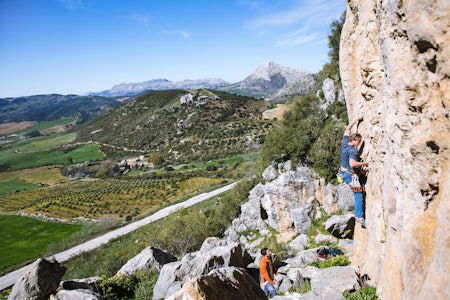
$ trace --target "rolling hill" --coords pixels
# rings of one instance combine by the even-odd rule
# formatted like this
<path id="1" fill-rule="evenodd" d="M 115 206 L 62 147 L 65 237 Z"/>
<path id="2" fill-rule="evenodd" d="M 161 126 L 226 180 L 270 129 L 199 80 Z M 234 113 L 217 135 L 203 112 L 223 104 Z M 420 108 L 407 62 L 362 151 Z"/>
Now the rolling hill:
<path id="1" fill-rule="evenodd" d="M 270 103 L 249 97 L 208 90 L 167 90 L 146 92 L 131 101 L 111 109 L 100 116 L 85 123 L 76 128 L 78 142 L 85 142 L 92 141 L 103 146 L 102 150 L 111 157 L 119 158 L 134 153 L 146 154 L 155 152 L 167 162 L 182 163 L 226 157 L 231 155 L 259 151 L 260 143 L 271 126 L 271 122 L 262 120 L 262 112 L 268 109 Z"/>
<path id="2" fill-rule="evenodd" d="M 29 121 L 33 121 L 37 122 L 58 120 L 64 117 L 77 117 L 81 121 L 86 121 L 99 115 L 110 108 L 121 104 L 119 100 L 95 96 L 62 95 L 56 94 L 48 94 L 46 95 L 36 95 L 12 98 L 0 99 L 0 122 L 3 123 Z"/>

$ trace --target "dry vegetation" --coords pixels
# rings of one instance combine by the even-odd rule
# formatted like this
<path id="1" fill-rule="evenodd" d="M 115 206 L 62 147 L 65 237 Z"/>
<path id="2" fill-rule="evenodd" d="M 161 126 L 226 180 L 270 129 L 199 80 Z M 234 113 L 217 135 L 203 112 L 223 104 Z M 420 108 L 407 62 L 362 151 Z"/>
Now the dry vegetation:
<path id="1" fill-rule="evenodd" d="M 46 129 L 40 131 L 41 134 L 44 135 L 48 135 L 54 133 L 66 132 L 67 131 L 75 127 L 76 126 L 76 122 L 69 122 L 71 123 L 56 126 Z"/>
<path id="2" fill-rule="evenodd" d="M 21 130 L 22 130 L 29 127 L 34 125 L 38 123 L 37 122 L 27 121 L 25 122 L 16 122 L 4 123 L 0 124 L 0 134 L 6 134 Z"/>
<path id="3" fill-rule="evenodd" d="M 267 110 L 263 112 L 263 119 L 270 120 L 281 120 L 284 113 L 288 108 L 288 105 L 284 104 L 277 104 L 277 105 L 275 108 Z"/>

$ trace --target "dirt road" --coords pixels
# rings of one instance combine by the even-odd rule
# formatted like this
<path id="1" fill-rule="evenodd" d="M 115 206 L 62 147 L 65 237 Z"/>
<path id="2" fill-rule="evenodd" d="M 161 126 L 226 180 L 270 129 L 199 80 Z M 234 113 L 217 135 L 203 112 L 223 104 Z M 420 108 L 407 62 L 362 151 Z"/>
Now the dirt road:
<path id="1" fill-rule="evenodd" d="M 163 218 L 184 208 L 194 205 L 231 189 L 237 184 L 233 183 L 223 187 L 191 198 L 181 203 L 175 204 L 160 210 L 154 214 L 145 218 L 122 227 L 96 238 L 79 245 L 60 253 L 54 255 L 56 260 L 61 263 L 70 259 L 70 257 L 82 253 L 80 252 L 89 251 L 95 249 L 106 243 L 110 240 L 127 234 L 141 227 Z M 0 291 L 13 285 L 22 273 L 30 267 L 30 264 L 0 277 Z"/>

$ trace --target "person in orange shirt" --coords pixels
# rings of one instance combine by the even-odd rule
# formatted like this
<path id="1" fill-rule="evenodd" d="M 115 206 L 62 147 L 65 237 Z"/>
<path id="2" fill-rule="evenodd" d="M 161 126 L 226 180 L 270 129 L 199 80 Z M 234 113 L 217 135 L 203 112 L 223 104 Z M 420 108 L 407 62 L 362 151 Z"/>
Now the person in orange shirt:
<path id="1" fill-rule="evenodd" d="M 272 297 L 276 296 L 276 292 L 278 285 L 274 281 L 274 275 L 278 273 L 276 269 L 273 265 L 272 258 L 272 252 L 266 248 L 260 250 L 262 257 L 259 264 L 260 278 L 260 285 L 264 292 L 267 297 L 270 292 Z"/>

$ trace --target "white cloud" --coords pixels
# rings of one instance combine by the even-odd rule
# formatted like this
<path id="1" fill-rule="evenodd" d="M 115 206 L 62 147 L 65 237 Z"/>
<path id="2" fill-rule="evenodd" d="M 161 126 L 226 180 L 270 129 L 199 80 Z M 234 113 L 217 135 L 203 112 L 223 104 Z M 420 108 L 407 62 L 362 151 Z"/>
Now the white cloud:
<path id="1" fill-rule="evenodd" d="M 299 0 L 290 2 L 292 5 L 277 6 L 278 9 L 266 7 L 265 9 L 266 13 L 249 20 L 246 26 L 251 30 L 259 37 L 264 36 L 272 40 L 273 44 L 278 47 L 290 47 L 308 43 L 313 44 L 322 44 L 327 35 L 327 30 L 332 20 L 339 18 L 346 6 L 345 2 L 322 0 Z"/>
<path id="2" fill-rule="evenodd" d="M 302 44 L 316 42 L 319 37 L 318 33 L 311 33 L 306 35 L 302 34 L 295 34 L 289 35 L 280 39 L 281 40 L 277 41 L 275 45 L 279 47 L 285 46 L 289 47 L 292 46 L 296 46 Z"/>
<path id="3" fill-rule="evenodd" d="M 333 18 L 337 19 L 343 11 L 342 8 L 343 5 L 336 1 L 321 0 L 307 1 L 302 0 L 297 2 L 297 4 L 293 7 L 278 11 L 272 11 L 269 13 L 255 18 L 248 23 L 249 27 L 254 29 L 268 27 L 287 27 L 301 23 L 322 26 L 328 26 L 330 22 Z"/>
<path id="4" fill-rule="evenodd" d="M 134 15 L 135 16 L 131 16 L 131 19 L 138 23 L 141 23 L 146 24 L 150 21 L 150 17 L 146 16 Z"/>
<path id="5" fill-rule="evenodd" d="M 189 32 L 183 31 L 170 30 L 166 30 L 161 32 L 163 35 L 172 36 L 180 36 L 184 39 L 187 39 L 191 37 L 191 34 Z"/>

